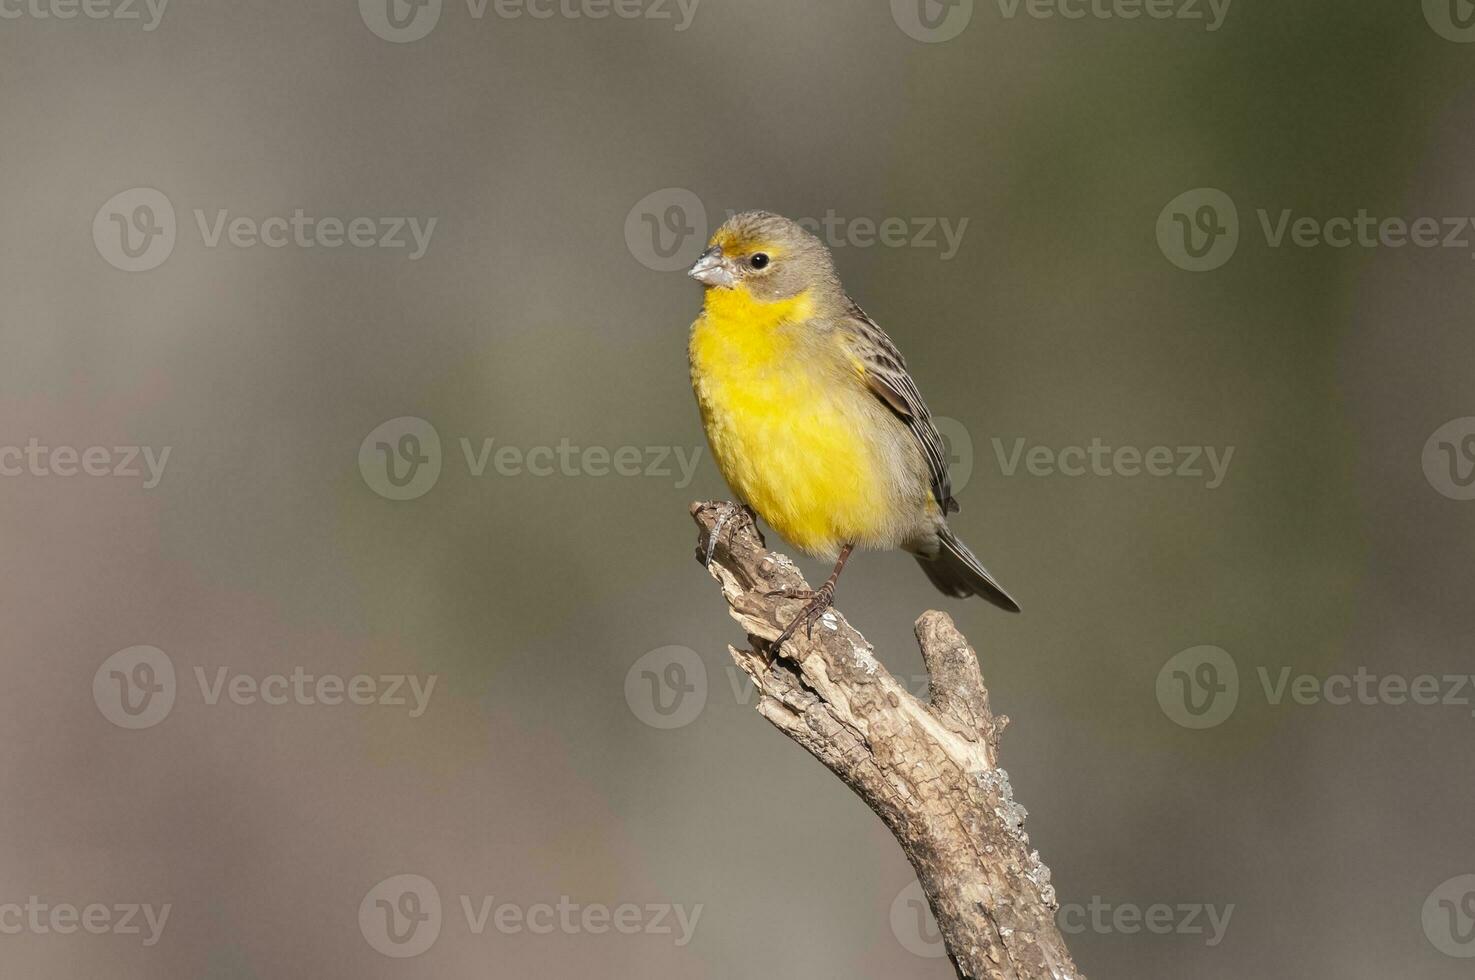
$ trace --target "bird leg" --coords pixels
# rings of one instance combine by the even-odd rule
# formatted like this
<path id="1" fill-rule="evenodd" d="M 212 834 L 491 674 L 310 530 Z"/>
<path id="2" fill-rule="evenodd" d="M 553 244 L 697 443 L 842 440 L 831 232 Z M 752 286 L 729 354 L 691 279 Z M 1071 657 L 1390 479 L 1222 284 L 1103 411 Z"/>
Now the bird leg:
<path id="1" fill-rule="evenodd" d="M 739 505 L 747 518 L 758 541 L 761 546 L 766 547 L 766 540 L 759 526 L 757 513 L 747 502 Z"/>
<path id="2" fill-rule="evenodd" d="M 774 641 L 773 647 L 776 651 L 789 639 L 801 624 L 805 625 L 806 636 L 811 636 L 813 623 L 832 603 L 837 581 L 853 549 L 853 545 L 847 544 L 841 551 L 831 575 L 819 589 L 811 592 L 806 590 L 778 590 L 767 593 L 766 597 L 804 598 L 808 600 L 803 608 Z"/>
<path id="3" fill-rule="evenodd" d="M 740 515 L 747 520 L 760 544 L 766 546 L 766 542 L 757 523 L 757 515 L 751 506 L 745 503 L 728 502 L 723 505 L 722 511 L 709 537 L 704 564 L 710 567 L 715 550 L 724 530 L 727 525 L 727 542 L 729 546 L 736 531 L 738 522 L 729 523 L 731 518 Z"/>

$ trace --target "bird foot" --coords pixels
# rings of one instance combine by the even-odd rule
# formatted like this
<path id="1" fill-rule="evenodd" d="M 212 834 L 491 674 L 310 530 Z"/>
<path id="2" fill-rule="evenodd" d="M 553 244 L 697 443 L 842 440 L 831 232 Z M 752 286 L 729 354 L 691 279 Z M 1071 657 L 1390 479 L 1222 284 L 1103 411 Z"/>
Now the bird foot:
<path id="1" fill-rule="evenodd" d="M 704 565 L 710 567 L 717 545 L 725 529 L 727 534 L 726 544 L 730 547 L 732 539 L 738 527 L 744 522 L 750 525 L 760 544 L 766 547 L 766 542 L 758 526 L 756 512 L 748 505 L 728 501 L 721 504 L 721 512 L 708 539 Z"/>
<path id="2" fill-rule="evenodd" d="M 795 600 L 812 600 L 818 595 L 817 591 L 809 589 L 783 588 L 765 592 L 764 597 L 769 599 L 780 598 Z"/>
<path id="3" fill-rule="evenodd" d="M 805 629 L 806 638 L 812 638 L 812 626 L 832 604 L 834 593 L 833 583 L 827 583 L 818 590 L 777 590 L 768 594 L 769 598 L 779 595 L 789 598 L 807 598 L 808 600 L 797 616 L 785 627 L 773 644 L 773 648 L 776 652 L 802 625 Z"/>

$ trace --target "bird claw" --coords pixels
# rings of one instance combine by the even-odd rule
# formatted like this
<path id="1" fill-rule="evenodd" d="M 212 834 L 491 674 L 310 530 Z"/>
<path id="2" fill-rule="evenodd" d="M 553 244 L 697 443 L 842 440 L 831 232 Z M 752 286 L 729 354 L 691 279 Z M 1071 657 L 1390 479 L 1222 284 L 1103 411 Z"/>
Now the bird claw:
<path id="1" fill-rule="evenodd" d="M 770 599 L 779 598 L 799 600 L 812 600 L 819 594 L 815 590 L 792 588 L 783 588 L 764 592 L 764 597 Z"/>
<path id="2" fill-rule="evenodd" d="M 756 512 L 748 505 L 728 501 L 721 504 L 721 511 L 708 539 L 704 565 L 710 568 L 715 551 L 724 529 L 732 518 L 737 517 L 741 519 L 727 527 L 728 538 L 727 543 L 729 547 L 741 520 L 745 519 L 752 528 L 761 545 L 766 543 L 758 527 Z"/>
<path id="3" fill-rule="evenodd" d="M 772 647 L 775 651 L 779 650 L 787 640 L 791 638 L 800 625 L 804 624 L 806 639 L 812 639 L 813 625 L 831 605 L 833 600 L 833 587 L 827 584 L 817 591 L 801 590 L 776 590 L 781 594 L 787 592 L 809 592 L 809 600 L 803 608 L 783 630 L 774 642 Z"/>

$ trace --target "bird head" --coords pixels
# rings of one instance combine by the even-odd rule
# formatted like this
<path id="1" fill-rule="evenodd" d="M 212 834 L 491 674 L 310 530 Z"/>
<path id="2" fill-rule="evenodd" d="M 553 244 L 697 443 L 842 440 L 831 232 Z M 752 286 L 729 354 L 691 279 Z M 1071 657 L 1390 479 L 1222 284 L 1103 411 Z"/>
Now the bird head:
<path id="1" fill-rule="evenodd" d="M 688 274 L 708 288 L 745 291 L 763 303 L 791 299 L 815 288 L 839 290 L 830 253 L 817 237 L 790 219 L 764 211 L 751 211 L 734 215 L 719 228 Z"/>

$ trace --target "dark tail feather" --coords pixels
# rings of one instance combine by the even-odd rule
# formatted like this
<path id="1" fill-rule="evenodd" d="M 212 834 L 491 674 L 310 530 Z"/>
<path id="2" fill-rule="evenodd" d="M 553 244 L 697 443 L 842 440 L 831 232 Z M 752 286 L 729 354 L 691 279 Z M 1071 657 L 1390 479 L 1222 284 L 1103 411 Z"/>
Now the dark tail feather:
<path id="1" fill-rule="evenodd" d="M 979 596 L 1002 609 L 1016 613 L 1020 611 L 1019 605 L 999 584 L 966 546 L 945 527 L 940 530 L 940 548 L 937 557 L 930 559 L 917 555 L 918 562 L 932 583 L 945 594 L 956 597 Z"/>

